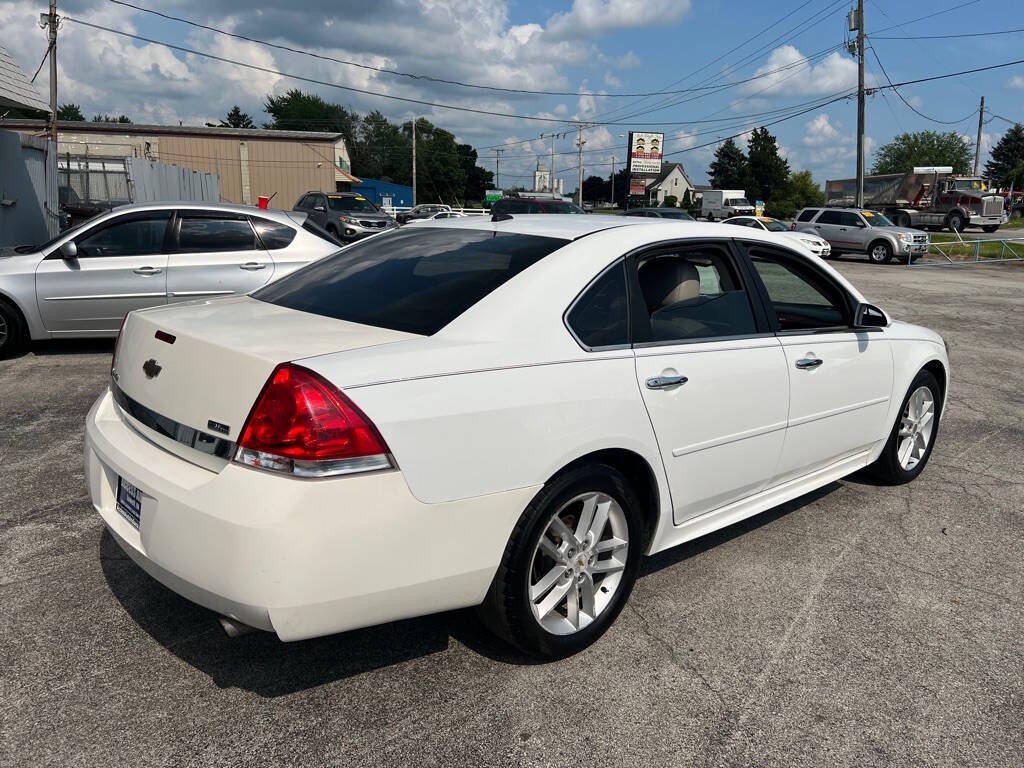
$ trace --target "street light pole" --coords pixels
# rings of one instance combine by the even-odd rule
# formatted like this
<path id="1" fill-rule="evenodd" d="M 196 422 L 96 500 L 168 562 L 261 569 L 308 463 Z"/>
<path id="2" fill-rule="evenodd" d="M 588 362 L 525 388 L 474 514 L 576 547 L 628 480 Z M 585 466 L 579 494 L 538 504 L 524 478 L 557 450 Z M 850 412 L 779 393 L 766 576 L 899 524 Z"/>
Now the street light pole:
<path id="1" fill-rule="evenodd" d="M 578 152 L 579 167 L 577 199 L 577 203 L 581 208 L 583 205 L 583 192 L 582 188 L 583 180 L 583 168 L 582 153 L 584 144 L 586 143 L 582 136 L 583 125 L 579 125 L 579 137 L 577 142 Z"/>
<path id="2" fill-rule="evenodd" d="M 56 147 L 58 138 L 57 125 L 57 43 L 57 23 L 56 0 L 49 0 L 48 27 L 49 51 L 49 84 L 51 117 L 50 122 L 50 139 Z"/>
<path id="3" fill-rule="evenodd" d="M 856 207 L 864 207 L 864 176 L 865 116 L 865 39 L 864 0 L 858 0 L 857 19 L 858 80 L 857 121 L 857 140 Z"/>

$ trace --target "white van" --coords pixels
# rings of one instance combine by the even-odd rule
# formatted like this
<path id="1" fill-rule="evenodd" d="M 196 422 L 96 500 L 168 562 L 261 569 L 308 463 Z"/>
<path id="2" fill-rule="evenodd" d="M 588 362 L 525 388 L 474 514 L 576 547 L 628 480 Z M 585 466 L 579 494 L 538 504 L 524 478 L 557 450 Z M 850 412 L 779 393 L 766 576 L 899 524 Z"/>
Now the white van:
<path id="1" fill-rule="evenodd" d="M 708 190 L 703 193 L 701 215 L 709 221 L 713 221 L 717 219 L 726 219 L 734 216 L 755 214 L 755 208 L 746 197 L 744 190 Z"/>

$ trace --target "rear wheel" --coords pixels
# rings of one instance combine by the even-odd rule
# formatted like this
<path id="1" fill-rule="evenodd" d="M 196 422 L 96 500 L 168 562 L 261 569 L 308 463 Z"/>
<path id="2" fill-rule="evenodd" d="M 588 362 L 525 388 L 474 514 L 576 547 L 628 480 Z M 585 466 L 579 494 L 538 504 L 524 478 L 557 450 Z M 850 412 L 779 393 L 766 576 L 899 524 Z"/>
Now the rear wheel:
<path id="1" fill-rule="evenodd" d="M 897 213 L 893 218 L 893 223 L 898 227 L 905 228 L 909 228 L 911 224 L 910 216 L 905 213 Z"/>
<path id="2" fill-rule="evenodd" d="M 0 359 L 7 357 L 16 353 L 22 348 L 26 340 L 26 330 L 19 312 L 7 301 L 0 299 Z"/>
<path id="3" fill-rule="evenodd" d="M 879 264 L 889 263 L 893 256 L 893 251 L 891 245 L 885 241 L 875 241 L 869 246 L 868 253 L 869 258 L 872 263 Z"/>
<path id="4" fill-rule="evenodd" d="M 922 472 L 930 456 L 938 430 L 941 410 L 941 392 L 937 381 L 932 373 L 922 369 L 911 384 L 902 404 L 899 417 L 880 456 L 872 466 L 873 473 L 884 482 L 895 485 L 910 482 Z"/>
<path id="5" fill-rule="evenodd" d="M 624 476 L 612 467 L 595 463 L 571 468 L 548 483 L 524 511 L 510 539 L 501 564 L 480 611 L 484 621 L 491 630 L 528 654 L 550 658 L 563 657 L 579 651 L 596 641 L 617 617 L 630 593 L 637 575 L 644 543 L 640 501 Z"/>

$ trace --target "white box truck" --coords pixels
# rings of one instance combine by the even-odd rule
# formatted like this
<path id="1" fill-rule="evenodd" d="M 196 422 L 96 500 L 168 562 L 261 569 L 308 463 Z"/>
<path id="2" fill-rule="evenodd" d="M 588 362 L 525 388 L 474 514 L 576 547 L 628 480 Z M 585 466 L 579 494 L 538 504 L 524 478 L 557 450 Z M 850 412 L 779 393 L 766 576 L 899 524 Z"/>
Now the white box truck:
<path id="1" fill-rule="evenodd" d="M 714 221 L 742 215 L 755 215 L 755 206 L 746 198 L 744 190 L 708 190 L 703 193 L 701 213 L 708 221 Z"/>

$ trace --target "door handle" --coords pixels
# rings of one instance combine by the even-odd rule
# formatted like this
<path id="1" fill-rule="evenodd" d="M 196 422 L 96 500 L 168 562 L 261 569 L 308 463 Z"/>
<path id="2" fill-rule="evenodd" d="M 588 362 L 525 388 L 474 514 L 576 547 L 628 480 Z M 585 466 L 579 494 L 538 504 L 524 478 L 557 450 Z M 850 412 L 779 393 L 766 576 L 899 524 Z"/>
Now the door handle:
<path id="1" fill-rule="evenodd" d="M 254 271 L 266 268 L 266 265 L 262 263 L 253 262 L 249 262 L 244 264 L 239 265 L 239 268 L 245 270 L 250 271 Z"/>
<path id="2" fill-rule="evenodd" d="M 653 377 L 646 380 L 646 386 L 650 389 L 664 389 L 685 384 L 688 380 L 687 376 L 678 375 L 674 376 L 665 376 Z"/>
<path id="3" fill-rule="evenodd" d="M 797 360 L 795 364 L 796 368 L 804 370 L 807 369 L 813 369 L 818 367 L 823 364 L 823 360 L 819 358 L 802 358 L 804 359 Z"/>
<path id="4" fill-rule="evenodd" d="M 150 266 L 144 266 L 133 270 L 134 274 L 147 275 L 155 275 L 161 273 L 163 269 Z"/>

